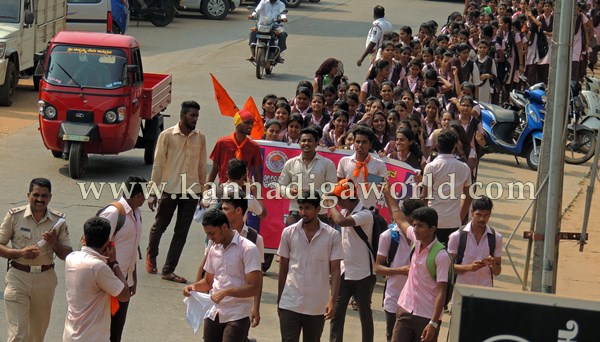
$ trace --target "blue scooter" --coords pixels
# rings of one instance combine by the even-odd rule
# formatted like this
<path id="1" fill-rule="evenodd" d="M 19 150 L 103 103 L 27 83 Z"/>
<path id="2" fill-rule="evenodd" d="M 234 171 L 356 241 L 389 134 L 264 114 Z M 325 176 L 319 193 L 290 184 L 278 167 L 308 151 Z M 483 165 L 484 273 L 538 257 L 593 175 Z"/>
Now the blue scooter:
<path id="1" fill-rule="evenodd" d="M 505 108 L 495 105 L 480 102 L 482 126 L 485 132 L 486 147 L 480 149 L 480 157 L 487 153 L 498 153 L 514 155 L 518 165 L 517 155 L 525 158 L 530 169 L 537 170 L 539 163 L 545 110 L 546 92 L 543 84 L 537 84 L 522 92 L 514 89 L 510 95 L 512 103 Z"/>

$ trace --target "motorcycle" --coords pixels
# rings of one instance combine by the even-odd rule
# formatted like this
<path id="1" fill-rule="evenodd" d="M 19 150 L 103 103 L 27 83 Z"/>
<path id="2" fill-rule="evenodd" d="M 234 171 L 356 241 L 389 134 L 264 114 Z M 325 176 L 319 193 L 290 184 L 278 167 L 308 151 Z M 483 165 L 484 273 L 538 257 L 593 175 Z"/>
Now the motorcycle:
<path id="1" fill-rule="evenodd" d="M 600 117 L 596 114 L 599 106 L 598 95 L 593 91 L 582 91 L 581 84 L 573 80 L 570 85 L 569 118 L 566 129 L 565 162 L 571 164 L 583 164 L 594 156 L 597 136 L 594 132 L 597 132 L 600 121 Z M 588 90 L 593 83 L 586 81 Z"/>
<path id="2" fill-rule="evenodd" d="M 539 163 L 544 118 L 545 114 L 545 101 L 546 93 L 543 84 L 536 84 L 522 92 L 517 90 L 511 92 L 511 98 L 512 104 L 506 108 L 499 106 L 480 102 L 482 126 L 485 132 L 486 146 L 481 148 L 479 152 L 481 156 L 488 153 L 498 153 L 509 154 L 526 158 L 529 169 L 537 170 Z"/>
<path id="3" fill-rule="evenodd" d="M 597 135 L 600 128 L 600 78 L 586 76 L 584 79 L 584 90 L 581 91 L 581 97 L 584 107 L 584 115 L 581 119 L 581 124 L 585 127 L 593 131 Z"/>
<path id="4" fill-rule="evenodd" d="M 261 79 L 264 74 L 269 75 L 272 73 L 273 68 L 277 65 L 280 54 L 280 49 L 278 45 L 279 40 L 279 36 L 283 31 L 283 27 L 277 24 L 281 23 L 281 18 L 272 18 L 267 16 L 263 16 L 258 19 L 254 18 L 252 19 L 258 22 L 252 30 L 256 33 L 256 43 L 254 44 L 255 54 L 254 53 L 255 58 L 252 62 L 256 68 L 256 78 Z M 284 10 L 281 14 L 286 14 L 288 10 Z M 248 10 L 253 11 L 253 7 L 248 7 Z"/>
<path id="5" fill-rule="evenodd" d="M 164 27 L 170 24 L 173 20 L 175 16 L 175 2 L 172 0 L 143 0 L 147 6 L 147 8 L 143 10 L 142 6 L 138 0 L 129 0 L 130 18 L 136 20 L 149 20 L 154 25 L 158 27 Z"/>

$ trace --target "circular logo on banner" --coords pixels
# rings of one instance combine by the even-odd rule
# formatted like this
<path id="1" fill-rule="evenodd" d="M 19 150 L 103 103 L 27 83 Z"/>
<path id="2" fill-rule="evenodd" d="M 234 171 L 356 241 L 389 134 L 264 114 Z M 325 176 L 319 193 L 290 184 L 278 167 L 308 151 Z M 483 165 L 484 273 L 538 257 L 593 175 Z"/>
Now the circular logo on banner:
<path id="1" fill-rule="evenodd" d="M 280 151 L 272 151 L 267 155 L 266 160 L 266 165 L 269 170 L 274 173 L 279 173 L 283 170 L 284 165 L 288 159 L 287 155 L 284 152 Z"/>

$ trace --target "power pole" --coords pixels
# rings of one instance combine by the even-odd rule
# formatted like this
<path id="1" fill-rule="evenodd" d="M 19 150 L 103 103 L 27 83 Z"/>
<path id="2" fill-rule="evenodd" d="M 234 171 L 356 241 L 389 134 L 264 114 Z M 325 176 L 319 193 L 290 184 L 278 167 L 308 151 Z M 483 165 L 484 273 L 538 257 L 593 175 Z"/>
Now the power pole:
<path id="1" fill-rule="evenodd" d="M 547 176 L 547 186 L 539 193 L 534 240 L 534 246 L 532 280 L 532 291 L 548 293 L 556 293 L 556 275 L 558 256 L 558 250 L 557 235 L 560 231 L 560 224 L 564 169 L 564 134 L 565 114 L 568 110 L 573 28 L 575 4 L 572 0 L 559 0 L 555 6 L 553 15 L 555 19 L 553 29 L 553 40 L 558 43 L 552 46 L 551 67 L 549 78 L 547 111 L 542 141 L 542 147 L 540 163 L 538 171 L 538 186 L 542 185 Z"/>

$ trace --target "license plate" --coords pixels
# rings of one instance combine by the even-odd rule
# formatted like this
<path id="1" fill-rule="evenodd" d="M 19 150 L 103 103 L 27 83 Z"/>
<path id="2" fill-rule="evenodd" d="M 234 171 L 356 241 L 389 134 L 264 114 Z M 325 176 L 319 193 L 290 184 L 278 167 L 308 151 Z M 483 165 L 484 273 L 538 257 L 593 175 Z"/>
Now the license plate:
<path id="1" fill-rule="evenodd" d="M 65 135 L 67 134 L 63 135 L 63 140 L 66 141 L 71 141 L 86 142 L 90 141 L 90 138 L 88 136 L 70 135 Z"/>
<path id="2" fill-rule="evenodd" d="M 269 35 L 261 35 L 257 34 L 256 37 L 260 39 L 271 39 L 271 36 Z"/>

